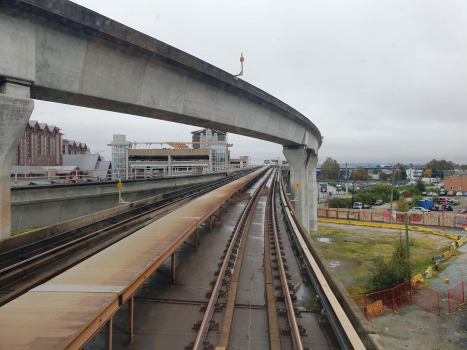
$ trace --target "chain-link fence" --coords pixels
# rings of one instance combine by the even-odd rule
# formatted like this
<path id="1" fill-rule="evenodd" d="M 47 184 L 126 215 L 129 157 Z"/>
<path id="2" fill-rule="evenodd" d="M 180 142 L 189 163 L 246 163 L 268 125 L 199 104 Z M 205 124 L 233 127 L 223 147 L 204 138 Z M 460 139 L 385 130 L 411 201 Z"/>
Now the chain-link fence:
<path id="1" fill-rule="evenodd" d="M 448 289 L 448 295 L 449 313 L 451 313 L 466 302 L 467 298 L 467 282 L 461 282 Z"/>

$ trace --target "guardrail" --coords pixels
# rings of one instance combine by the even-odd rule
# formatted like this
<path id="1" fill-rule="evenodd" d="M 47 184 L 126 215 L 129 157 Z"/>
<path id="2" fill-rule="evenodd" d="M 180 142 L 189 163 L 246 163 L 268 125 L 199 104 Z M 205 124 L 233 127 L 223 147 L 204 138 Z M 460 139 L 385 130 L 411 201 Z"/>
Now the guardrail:
<path id="1" fill-rule="evenodd" d="M 68 183 L 99 182 L 126 180 L 143 180 L 169 177 L 205 175 L 219 173 L 226 173 L 230 174 L 237 171 L 251 169 L 253 166 L 245 167 L 241 167 L 233 166 L 228 168 L 194 167 L 186 167 L 186 169 L 180 169 L 176 166 L 172 166 L 171 172 L 167 172 L 166 169 L 140 169 L 136 168 L 98 169 L 83 169 L 67 167 L 54 167 L 54 169 L 48 169 L 44 165 L 44 170 L 39 169 L 30 169 L 22 171 L 11 172 L 11 187 L 18 187 L 30 185 L 50 185 Z"/>

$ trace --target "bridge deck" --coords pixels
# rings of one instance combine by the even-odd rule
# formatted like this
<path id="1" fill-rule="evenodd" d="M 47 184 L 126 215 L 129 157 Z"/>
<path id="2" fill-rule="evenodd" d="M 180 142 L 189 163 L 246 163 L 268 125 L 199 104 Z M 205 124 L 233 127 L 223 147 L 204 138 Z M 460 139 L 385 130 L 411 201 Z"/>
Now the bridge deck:
<path id="1" fill-rule="evenodd" d="M 264 170 L 260 169 L 244 177 L 202 196 L 174 212 L 149 225 L 44 284 L 34 289 L 8 304 L 0 308 L 0 349 L 41 349 L 80 348 L 118 309 L 120 304 L 128 300 L 149 276 L 206 220 L 231 196 Z"/>

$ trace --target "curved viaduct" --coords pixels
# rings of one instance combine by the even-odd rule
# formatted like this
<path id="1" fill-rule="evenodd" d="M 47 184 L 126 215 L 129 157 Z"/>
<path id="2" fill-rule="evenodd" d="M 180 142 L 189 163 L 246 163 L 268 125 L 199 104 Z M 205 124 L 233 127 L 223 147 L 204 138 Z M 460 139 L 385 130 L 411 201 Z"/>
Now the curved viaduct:
<path id="1" fill-rule="evenodd" d="M 321 133 L 311 121 L 294 109 L 274 97 L 220 69 L 184 52 L 90 10 L 69 1 L 35 0 L 8 0 L 0 2 L 0 110 L 0 239 L 10 236 L 10 174 L 11 164 L 21 136 L 33 110 L 33 99 L 105 110 L 217 129 L 282 144 L 291 168 L 291 181 L 294 185 L 292 191 L 297 213 L 306 227 L 316 231 L 316 177 L 317 151 L 321 144 Z"/>

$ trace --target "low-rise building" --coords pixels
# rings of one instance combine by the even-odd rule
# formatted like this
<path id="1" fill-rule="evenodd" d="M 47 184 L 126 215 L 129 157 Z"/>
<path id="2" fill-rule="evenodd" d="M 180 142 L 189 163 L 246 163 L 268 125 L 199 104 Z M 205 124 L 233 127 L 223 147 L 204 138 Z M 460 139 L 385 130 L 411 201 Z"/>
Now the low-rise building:
<path id="1" fill-rule="evenodd" d="M 453 191 L 457 192 L 458 191 L 467 192 L 467 176 L 465 175 L 460 175 L 458 176 L 445 176 L 444 179 L 444 187 L 445 191 Z"/>

